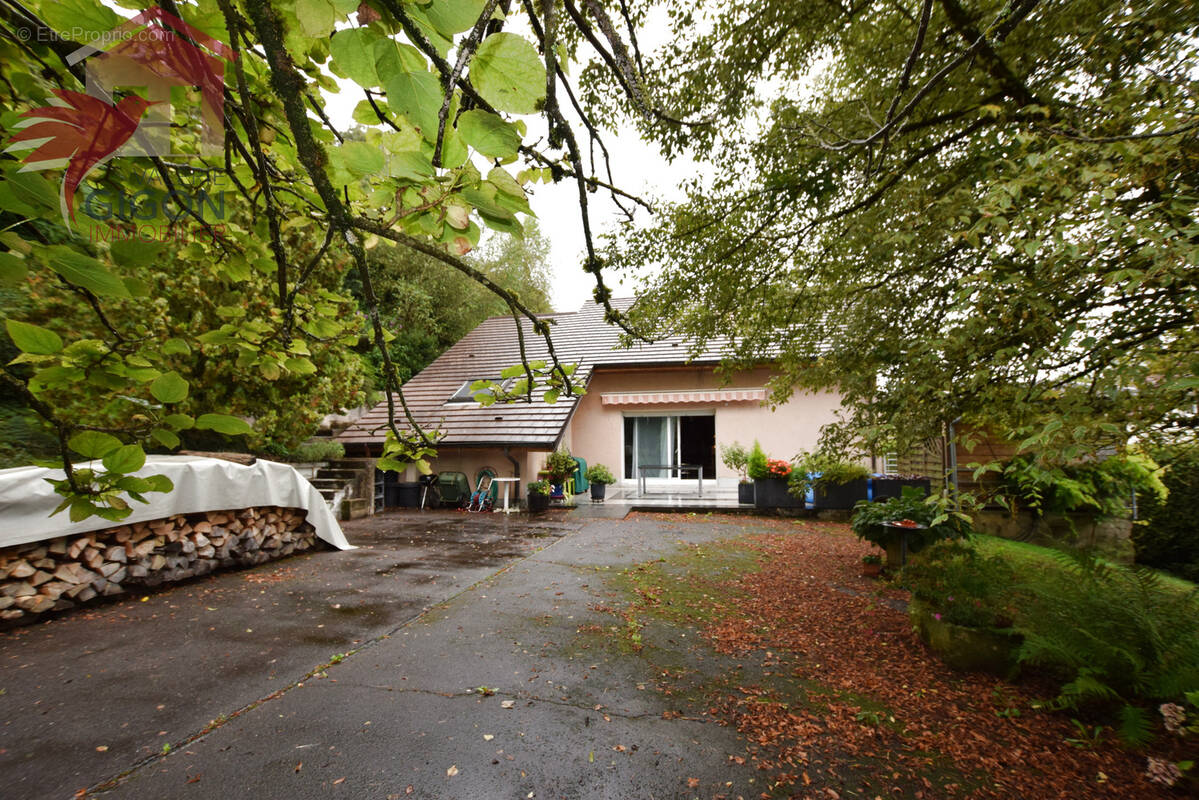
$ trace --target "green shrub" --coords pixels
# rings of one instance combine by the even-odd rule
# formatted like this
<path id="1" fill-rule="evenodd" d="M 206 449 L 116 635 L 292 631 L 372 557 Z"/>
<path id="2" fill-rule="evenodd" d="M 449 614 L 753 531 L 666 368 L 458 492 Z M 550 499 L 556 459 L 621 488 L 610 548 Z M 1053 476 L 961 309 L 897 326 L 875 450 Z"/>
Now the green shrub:
<path id="1" fill-rule="evenodd" d="M 544 470 L 550 481 L 555 484 L 559 484 L 574 475 L 578 468 L 578 464 L 568 449 L 562 448 L 550 454 L 545 463 Z"/>
<path id="2" fill-rule="evenodd" d="M 736 473 L 742 482 L 747 481 L 747 471 L 750 453 L 746 448 L 737 442 L 727 445 L 721 445 L 721 452 L 722 463 L 732 471 Z"/>
<path id="3" fill-rule="evenodd" d="M 958 625 L 983 628 L 1006 628 L 1012 625 L 1014 617 L 1011 589 L 1017 577 L 1014 567 L 1000 556 L 985 557 L 961 540 L 947 540 L 934 543 L 907 563 L 902 572 L 902 581 L 914 597 L 932 608 L 937 618 Z"/>
<path id="4" fill-rule="evenodd" d="M 1089 708 L 1117 712 L 1122 737 L 1135 743 L 1148 737 L 1148 718 L 1137 702 L 1179 701 L 1186 692 L 1199 690 L 1199 591 L 1184 593 L 1165 585 L 1159 575 L 1147 569 L 1114 566 L 1085 553 L 1059 554 L 1060 570 L 1024 572 L 1016 593 L 1019 599 L 1015 628 L 1025 637 L 1019 654 L 1020 662 L 1041 666 L 1063 681 L 1055 706 L 1068 709 Z"/>
<path id="5" fill-rule="evenodd" d="M 859 463 L 846 460 L 830 454 L 821 452 L 814 453 L 805 451 L 797 455 L 794 469 L 789 478 L 789 492 L 798 497 L 804 497 L 809 490 L 821 485 L 841 485 L 869 477 L 869 470 Z"/>
<path id="6" fill-rule="evenodd" d="M 599 484 L 611 484 L 615 482 L 615 478 L 609 469 L 605 465 L 597 463 L 589 467 L 585 475 L 586 478 L 589 482 Z"/>
<path id="7" fill-rule="evenodd" d="M 1043 466 L 1030 456 L 1018 456 L 1006 464 L 1002 472 L 1002 497 L 1015 509 L 1025 508 L 1039 515 L 1050 513 L 1091 512 L 1110 517 L 1125 516 L 1135 491 L 1141 499 L 1165 496 L 1166 490 L 1159 477 L 1160 467 L 1146 455 L 1132 451 L 1102 459 L 1061 466 Z"/>
<path id="8" fill-rule="evenodd" d="M 1163 501 L 1152 495 L 1141 499 L 1140 511 L 1144 521 L 1133 529 L 1133 540 L 1137 562 L 1169 571 L 1191 581 L 1199 581 L 1199 451 L 1192 449 L 1186 451 L 1160 454 L 1159 458 L 1167 465 L 1163 481 L 1169 495 Z"/>
<path id="9" fill-rule="evenodd" d="M 901 496 L 877 502 L 860 501 L 855 505 L 851 528 L 858 537 L 884 548 L 895 534 L 883 527 L 883 523 L 909 519 L 928 527 L 924 530 L 915 530 L 907 534 L 909 551 L 916 552 L 934 541 L 967 537 L 972 533 L 969 516 L 949 509 L 949 499 L 937 494 L 926 498 L 920 488 L 903 486 Z"/>
<path id="10" fill-rule="evenodd" d="M 767 457 L 756 439 L 747 459 L 747 471 L 748 477 L 752 480 L 764 480 L 772 477 Z"/>
<path id="11" fill-rule="evenodd" d="M 533 494 L 549 495 L 551 491 L 551 484 L 546 480 L 538 480 L 527 484 L 528 493 Z"/>
<path id="12" fill-rule="evenodd" d="M 321 462 L 343 458 L 345 454 L 344 446 L 339 442 L 331 440 L 306 441 L 293 449 L 283 451 L 277 454 L 278 459 L 288 462 L 301 463 Z"/>

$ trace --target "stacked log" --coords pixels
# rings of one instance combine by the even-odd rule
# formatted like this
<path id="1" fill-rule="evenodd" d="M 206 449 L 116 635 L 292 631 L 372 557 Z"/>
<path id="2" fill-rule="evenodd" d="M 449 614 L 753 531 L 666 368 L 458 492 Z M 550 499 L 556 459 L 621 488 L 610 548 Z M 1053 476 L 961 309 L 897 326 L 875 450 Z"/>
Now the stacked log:
<path id="1" fill-rule="evenodd" d="M 253 566 L 314 547 L 317 538 L 302 509 L 260 507 L 182 515 L 114 527 L 89 533 L 0 548 L 0 622 L 15 622 L 142 588 L 150 588 L 211 573 L 217 569 Z"/>

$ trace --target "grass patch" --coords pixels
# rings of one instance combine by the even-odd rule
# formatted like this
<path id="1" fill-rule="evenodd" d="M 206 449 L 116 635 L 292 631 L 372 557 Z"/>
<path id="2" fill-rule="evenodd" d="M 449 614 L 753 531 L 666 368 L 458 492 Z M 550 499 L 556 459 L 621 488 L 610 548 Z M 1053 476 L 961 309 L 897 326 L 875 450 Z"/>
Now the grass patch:
<path id="1" fill-rule="evenodd" d="M 983 534 L 977 534 L 971 538 L 971 544 L 984 556 L 998 555 L 1004 558 L 1018 568 L 1061 571 L 1060 563 L 1055 555 L 1058 551 L 1052 548 L 1002 538 Z M 1165 586 L 1183 592 L 1191 592 L 1199 588 L 1197 584 L 1160 570 L 1150 570 L 1159 574 Z"/>

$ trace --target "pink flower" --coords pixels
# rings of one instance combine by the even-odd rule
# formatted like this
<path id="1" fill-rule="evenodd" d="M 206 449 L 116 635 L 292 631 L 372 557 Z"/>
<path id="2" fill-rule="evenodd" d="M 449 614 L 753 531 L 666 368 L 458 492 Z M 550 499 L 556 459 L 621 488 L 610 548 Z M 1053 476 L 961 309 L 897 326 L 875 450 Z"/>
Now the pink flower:
<path id="1" fill-rule="evenodd" d="M 939 621 L 942 619 L 942 615 L 939 613 L 934 613 L 934 618 Z"/>

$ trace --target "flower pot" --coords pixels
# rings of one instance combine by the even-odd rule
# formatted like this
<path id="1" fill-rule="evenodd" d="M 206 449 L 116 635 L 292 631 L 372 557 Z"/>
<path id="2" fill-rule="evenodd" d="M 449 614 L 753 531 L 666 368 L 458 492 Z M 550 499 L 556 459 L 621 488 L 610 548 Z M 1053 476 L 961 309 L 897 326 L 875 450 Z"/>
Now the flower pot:
<path id="1" fill-rule="evenodd" d="M 590 485 L 591 498 L 593 502 L 602 502 L 605 498 L 606 484 L 592 482 Z"/>
<path id="2" fill-rule="evenodd" d="M 755 487 L 753 483 L 747 482 L 742 482 L 738 484 L 738 500 L 739 504 L 752 505 L 755 503 Z"/>
<path id="3" fill-rule="evenodd" d="M 927 478 L 876 478 L 871 478 L 871 499 L 875 501 L 901 497 L 903 488 L 910 487 L 921 489 L 924 496 L 928 496 L 931 491 L 931 480 Z"/>
<path id="4" fill-rule="evenodd" d="M 819 509 L 852 509 L 856 502 L 867 499 L 868 491 L 867 479 L 863 478 L 842 484 L 833 484 L 818 481 L 815 486 L 813 496 L 813 507 Z"/>
<path id="5" fill-rule="evenodd" d="M 530 492 L 527 496 L 528 508 L 531 513 L 537 513 L 546 511 L 549 507 L 550 498 L 548 494 Z"/>
<path id="6" fill-rule="evenodd" d="M 882 571 L 882 563 L 862 563 L 862 570 L 861 574 L 865 577 L 878 577 Z"/>
<path id="7" fill-rule="evenodd" d="M 1012 629 L 978 628 L 954 624 L 938 618 L 934 610 L 921 601 L 914 599 L 909 603 L 909 616 L 918 635 L 924 643 L 952 668 L 965 671 L 979 671 L 1006 678 L 1013 678 L 1018 670 L 1017 654 L 1023 638 Z"/>
<path id="8" fill-rule="evenodd" d="M 804 508 L 804 502 L 802 498 L 798 498 L 790 494 L 788 490 L 788 480 L 779 478 L 768 478 L 766 479 L 756 479 L 753 484 L 753 504 L 759 508 Z"/>

